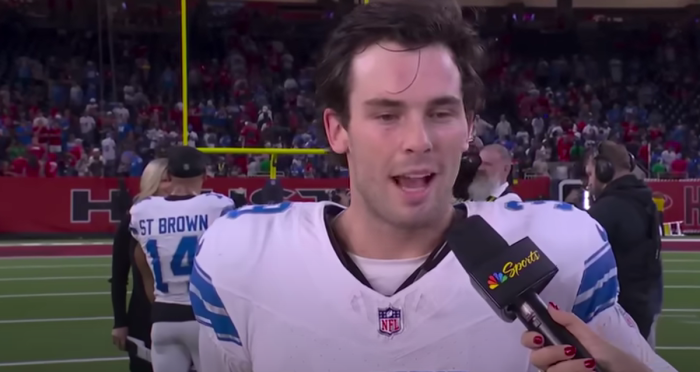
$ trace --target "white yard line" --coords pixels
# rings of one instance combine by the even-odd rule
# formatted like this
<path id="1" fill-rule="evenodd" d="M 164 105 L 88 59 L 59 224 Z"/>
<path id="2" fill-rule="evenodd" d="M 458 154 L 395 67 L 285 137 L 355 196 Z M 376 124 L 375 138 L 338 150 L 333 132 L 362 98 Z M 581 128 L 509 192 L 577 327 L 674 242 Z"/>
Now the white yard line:
<path id="1" fill-rule="evenodd" d="M 0 248 L 11 247 L 23 247 L 46 246 L 80 246 L 111 245 L 111 241 L 78 241 L 74 242 L 16 242 L 0 242 Z"/>
<path id="2" fill-rule="evenodd" d="M 0 257 L 0 261 L 25 260 L 31 260 L 35 259 L 42 260 L 51 260 L 74 259 L 84 259 L 107 258 L 111 258 L 111 255 L 104 254 L 106 255 L 73 255 L 67 256 L 69 255 L 63 256 L 20 256 L 4 257 Z"/>
<path id="3" fill-rule="evenodd" d="M 104 316 L 102 317 L 88 317 L 66 318 L 49 318 L 27 319 L 1 320 L 0 319 L 0 324 L 14 324 L 37 323 L 42 323 L 65 322 L 93 321 L 104 320 L 110 320 L 114 318 L 110 316 Z"/>
<path id="4" fill-rule="evenodd" d="M 36 269 L 52 269 L 56 268 L 60 269 L 65 268 L 81 268 L 104 267 L 111 267 L 111 264 L 70 264 L 68 265 L 31 265 L 9 266 L 0 266 L 0 270 L 13 270 Z"/>
<path id="5" fill-rule="evenodd" d="M 665 285 L 664 288 L 667 289 L 700 289 L 700 285 Z"/>
<path id="6" fill-rule="evenodd" d="M 656 346 L 655 349 L 658 350 L 663 350 L 682 351 L 695 351 L 700 350 L 700 346 Z"/>
<path id="7" fill-rule="evenodd" d="M 695 263 L 700 262 L 700 259 L 670 259 L 662 258 L 662 262 L 665 263 Z"/>
<path id="8" fill-rule="evenodd" d="M 0 363 L 0 367 L 32 366 L 39 365 L 69 364 L 84 363 L 111 362 L 128 360 L 128 357 L 114 357 L 110 358 L 98 358 L 76 359 L 53 360 L 35 361 L 16 362 L 4 363 Z"/>
<path id="9" fill-rule="evenodd" d="M 700 273 L 700 270 L 671 270 L 665 269 L 664 268 L 663 273 L 682 274 L 696 274 Z"/>
<path id="10" fill-rule="evenodd" d="M 666 312 L 673 313 L 680 312 L 678 313 L 691 312 L 700 312 L 700 309 L 689 308 L 683 309 L 676 309 L 668 308 L 670 309 L 665 308 L 661 311 Z"/>
<path id="11" fill-rule="evenodd" d="M 71 293 L 48 293 L 26 294 L 18 294 L 0 295 L 0 299 L 25 298 L 51 297 L 65 297 L 84 296 L 88 296 L 109 295 L 111 292 L 73 292 Z"/>
<path id="12" fill-rule="evenodd" d="M 697 315 L 687 314 L 661 314 L 660 317 L 666 319 L 666 318 L 673 319 L 697 319 Z"/>
<path id="13" fill-rule="evenodd" d="M 68 276 L 64 277 L 27 277 L 21 278 L 23 277 L 13 278 L 0 278 L 0 282 L 28 281 L 42 281 L 65 280 L 82 280 L 105 279 L 109 279 L 109 276 Z"/>

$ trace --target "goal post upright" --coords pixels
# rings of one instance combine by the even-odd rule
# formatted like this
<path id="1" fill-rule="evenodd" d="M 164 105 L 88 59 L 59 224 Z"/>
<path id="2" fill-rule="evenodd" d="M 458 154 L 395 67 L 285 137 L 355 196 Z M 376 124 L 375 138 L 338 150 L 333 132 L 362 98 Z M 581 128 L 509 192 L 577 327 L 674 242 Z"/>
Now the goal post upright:
<path id="1" fill-rule="evenodd" d="M 182 106 L 182 130 L 183 146 L 188 144 L 189 131 L 188 128 L 188 111 L 189 107 L 188 96 L 188 65 L 187 60 L 188 52 L 187 43 L 188 45 L 187 30 L 187 0 L 180 0 L 181 13 L 180 17 L 181 49 L 181 66 Z"/>

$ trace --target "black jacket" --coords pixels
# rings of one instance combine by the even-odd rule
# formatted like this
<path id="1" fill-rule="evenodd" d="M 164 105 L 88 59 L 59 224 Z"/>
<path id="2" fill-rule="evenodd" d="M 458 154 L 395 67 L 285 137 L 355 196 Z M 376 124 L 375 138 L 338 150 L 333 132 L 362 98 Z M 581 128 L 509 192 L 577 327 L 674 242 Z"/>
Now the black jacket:
<path id="1" fill-rule="evenodd" d="M 131 235 L 129 228 L 131 216 L 127 213 L 122 219 L 114 237 L 112 257 L 111 295 L 114 318 L 114 327 L 129 327 L 129 334 L 150 344 L 150 330 L 151 326 L 150 313 L 150 306 L 139 270 L 135 267 L 133 257 L 134 251 L 137 247 L 137 243 Z M 130 270 L 133 278 L 132 292 L 127 311 L 127 293 Z"/>
<path id="2" fill-rule="evenodd" d="M 619 302 L 637 323 L 642 334 L 647 337 L 654 317 L 658 299 L 657 292 L 662 273 L 659 255 L 661 246 L 657 211 L 652 199 L 652 191 L 644 182 L 632 175 L 626 175 L 609 183 L 588 210 L 589 214 L 600 223 L 607 233 L 618 267 L 618 278 L 620 286 Z"/>

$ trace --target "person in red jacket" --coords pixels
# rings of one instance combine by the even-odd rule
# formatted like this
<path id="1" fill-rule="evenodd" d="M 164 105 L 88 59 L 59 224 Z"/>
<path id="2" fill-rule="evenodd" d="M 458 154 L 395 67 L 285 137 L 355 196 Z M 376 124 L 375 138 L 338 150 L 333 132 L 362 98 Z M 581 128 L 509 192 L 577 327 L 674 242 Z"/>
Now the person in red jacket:
<path id="1" fill-rule="evenodd" d="M 28 163 L 27 159 L 23 156 L 18 156 L 11 162 L 10 167 L 10 172 L 12 175 L 20 177 L 25 175 Z"/>
<path id="2" fill-rule="evenodd" d="M 53 160 L 47 160 L 44 164 L 44 177 L 49 178 L 54 178 L 57 176 L 58 166 L 57 162 Z"/>
<path id="3" fill-rule="evenodd" d="M 679 157 L 671 162 L 670 169 L 672 174 L 674 178 L 685 178 L 687 174 L 689 162 L 690 162 L 688 157 Z"/>
<path id="4" fill-rule="evenodd" d="M 573 140 L 569 134 L 565 134 L 558 138 L 556 145 L 557 149 L 557 153 L 559 161 L 564 161 L 562 162 L 570 161 L 570 155 L 571 149 L 573 145 Z"/>
<path id="5" fill-rule="evenodd" d="M 40 177 L 42 168 L 42 163 L 34 154 L 30 153 L 28 156 L 26 165 L 25 170 L 25 177 Z"/>

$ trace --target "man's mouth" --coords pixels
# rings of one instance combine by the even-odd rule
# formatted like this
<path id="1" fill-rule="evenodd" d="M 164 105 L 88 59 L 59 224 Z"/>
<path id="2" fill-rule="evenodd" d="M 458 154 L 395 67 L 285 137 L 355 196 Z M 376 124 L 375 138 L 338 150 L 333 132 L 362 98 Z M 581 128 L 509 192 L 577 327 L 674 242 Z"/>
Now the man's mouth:
<path id="1" fill-rule="evenodd" d="M 407 192 L 416 192 L 425 190 L 430 184 L 433 179 L 434 179 L 435 173 L 424 173 L 420 174 L 410 174 L 391 177 L 398 187 Z"/>

